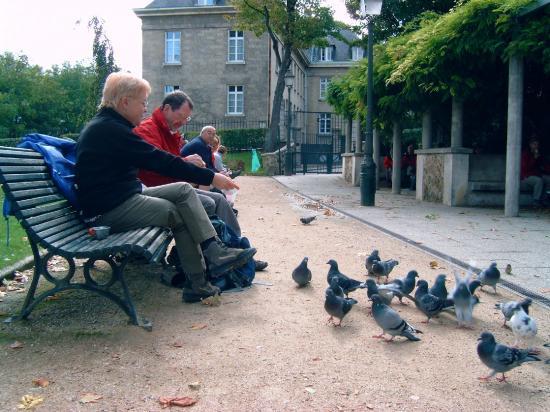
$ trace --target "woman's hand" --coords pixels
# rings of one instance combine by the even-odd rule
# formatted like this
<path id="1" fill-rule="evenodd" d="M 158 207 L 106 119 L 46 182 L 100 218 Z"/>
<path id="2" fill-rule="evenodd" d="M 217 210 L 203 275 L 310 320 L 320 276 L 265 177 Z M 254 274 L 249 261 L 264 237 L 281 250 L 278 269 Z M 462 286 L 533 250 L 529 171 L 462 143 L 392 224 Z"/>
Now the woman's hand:
<path id="1" fill-rule="evenodd" d="M 239 186 L 230 178 L 220 173 L 216 173 L 212 182 L 212 185 L 217 188 L 221 190 L 224 190 L 239 189 Z"/>

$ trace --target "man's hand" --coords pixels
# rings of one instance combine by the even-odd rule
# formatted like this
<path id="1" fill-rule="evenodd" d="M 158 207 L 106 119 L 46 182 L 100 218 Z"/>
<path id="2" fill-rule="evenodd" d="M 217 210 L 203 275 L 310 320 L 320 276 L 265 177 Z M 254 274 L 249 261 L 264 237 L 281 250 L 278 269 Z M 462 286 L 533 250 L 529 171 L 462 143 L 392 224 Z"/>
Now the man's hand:
<path id="1" fill-rule="evenodd" d="M 183 158 L 183 160 L 196 166 L 203 168 L 207 165 L 205 163 L 202 159 L 200 155 L 196 154 L 193 154 Z"/>
<path id="2" fill-rule="evenodd" d="M 239 189 L 239 186 L 230 178 L 220 173 L 216 173 L 212 182 L 212 185 L 217 188 L 221 190 L 224 190 Z"/>

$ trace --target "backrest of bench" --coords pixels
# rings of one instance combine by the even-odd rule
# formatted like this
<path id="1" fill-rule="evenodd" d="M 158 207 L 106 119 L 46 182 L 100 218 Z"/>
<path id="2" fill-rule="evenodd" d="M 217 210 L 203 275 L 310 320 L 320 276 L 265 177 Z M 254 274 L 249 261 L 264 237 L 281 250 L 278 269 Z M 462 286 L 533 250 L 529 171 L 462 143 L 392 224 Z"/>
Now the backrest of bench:
<path id="1" fill-rule="evenodd" d="M 32 150 L 0 146 L 0 181 L 7 199 L 11 200 L 11 209 L 31 239 L 36 243 L 47 248 L 53 242 L 80 234 L 87 229 L 80 219 L 77 212 L 57 189 L 52 180 L 42 155 Z"/>

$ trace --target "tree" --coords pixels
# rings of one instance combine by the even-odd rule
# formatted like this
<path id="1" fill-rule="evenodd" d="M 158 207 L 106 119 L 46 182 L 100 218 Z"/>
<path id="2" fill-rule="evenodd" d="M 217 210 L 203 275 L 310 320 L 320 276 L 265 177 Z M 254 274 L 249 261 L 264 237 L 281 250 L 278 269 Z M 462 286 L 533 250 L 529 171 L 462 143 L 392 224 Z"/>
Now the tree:
<path id="1" fill-rule="evenodd" d="M 91 87 L 88 101 L 81 120 L 85 122 L 91 118 L 97 111 L 98 104 L 100 103 L 103 86 L 108 75 L 113 72 L 120 71 L 119 67 L 115 64 L 114 53 L 110 41 L 104 32 L 103 24 L 103 20 L 93 16 L 88 23 L 88 28 L 93 29 L 94 33 L 93 50 L 93 66 L 94 78 Z"/>
<path id="2" fill-rule="evenodd" d="M 278 71 L 268 135 L 266 139 L 265 150 L 269 152 L 275 151 L 280 119 L 280 112 L 284 89 L 284 78 L 291 64 L 291 54 L 294 49 L 305 49 L 315 45 L 321 45 L 325 43 L 328 35 L 336 34 L 336 24 L 332 17 L 332 13 L 329 8 L 321 7 L 319 0 L 233 0 L 232 4 L 238 12 L 236 18 L 237 27 L 254 32 L 258 36 L 267 32 L 270 37 Z"/>

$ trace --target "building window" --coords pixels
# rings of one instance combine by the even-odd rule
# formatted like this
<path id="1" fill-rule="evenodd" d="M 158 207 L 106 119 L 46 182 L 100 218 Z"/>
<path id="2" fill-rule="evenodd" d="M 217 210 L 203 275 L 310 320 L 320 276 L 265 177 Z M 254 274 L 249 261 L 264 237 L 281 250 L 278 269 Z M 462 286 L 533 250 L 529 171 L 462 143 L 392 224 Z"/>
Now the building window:
<path id="1" fill-rule="evenodd" d="M 321 113 L 319 117 L 319 134 L 331 134 L 331 114 L 329 113 Z"/>
<path id="2" fill-rule="evenodd" d="M 227 113 L 231 115 L 244 114 L 244 99 L 243 86 L 228 86 L 227 105 Z"/>
<path id="3" fill-rule="evenodd" d="M 197 0 L 196 3 L 197 6 L 210 6 L 215 5 L 215 0 Z"/>
<path id="4" fill-rule="evenodd" d="M 325 77 L 321 77 L 323 78 L 320 78 L 320 91 L 319 96 L 321 100 L 325 100 L 326 98 L 326 93 L 328 85 L 330 81 L 330 79 Z"/>
<path id="5" fill-rule="evenodd" d="M 180 53 L 181 47 L 181 32 L 165 32 L 165 63 L 170 64 L 181 63 Z"/>
<path id="6" fill-rule="evenodd" d="M 238 31 L 230 30 L 228 38 L 228 62 L 244 62 L 244 35 L 243 31 Z"/>
<path id="7" fill-rule="evenodd" d="M 331 61 L 333 60 L 332 51 L 333 53 L 333 48 L 332 46 L 328 46 L 320 49 L 320 61 Z"/>
<path id="8" fill-rule="evenodd" d="M 355 61 L 361 60 L 364 56 L 364 52 L 363 48 L 355 46 L 353 47 L 352 48 L 352 60 Z"/>
<path id="9" fill-rule="evenodd" d="M 164 88 L 164 94 L 166 95 L 180 89 L 180 86 L 178 85 L 165 85 Z"/>

